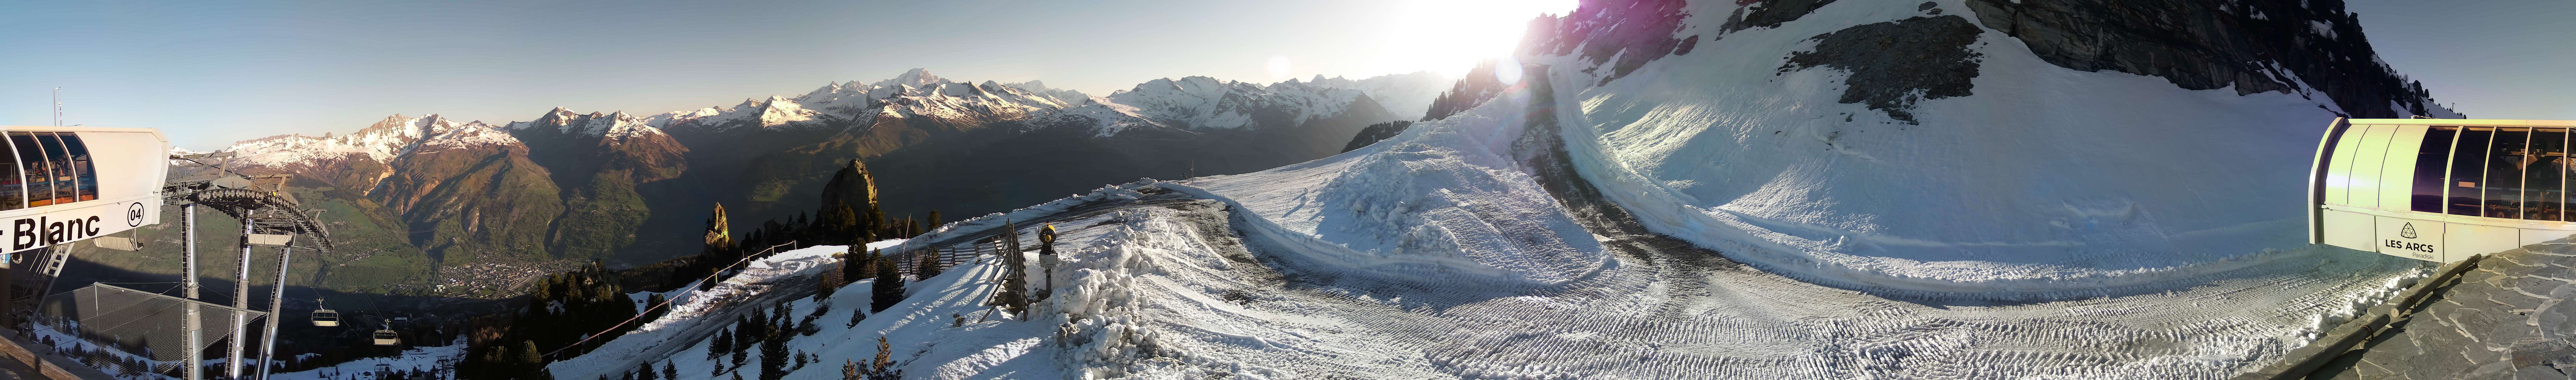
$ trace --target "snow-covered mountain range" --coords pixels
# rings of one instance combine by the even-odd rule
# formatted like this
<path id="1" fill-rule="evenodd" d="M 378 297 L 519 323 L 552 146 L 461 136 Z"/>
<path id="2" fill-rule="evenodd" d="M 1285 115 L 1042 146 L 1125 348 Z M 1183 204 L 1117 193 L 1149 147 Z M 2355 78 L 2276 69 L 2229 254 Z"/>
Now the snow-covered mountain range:
<path id="1" fill-rule="evenodd" d="M 319 189 L 358 212 L 345 216 L 370 221 L 349 228 L 393 231 L 407 251 L 441 262 L 556 257 L 646 261 L 696 252 L 686 230 L 700 227 L 704 210 L 722 202 L 741 220 L 786 219 L 813 209 L 825 175 L 857 158 L 874 165 L 891 218 L 941 209 L 950 215 L 986 213 L 1134 178 L 1242 173 L 1327 156 L 1368 123 L 1418 118 L 1420 109 L 1388 110 L 1379 99 L 1421 108 L 1447 81 L 1429 72 L 1364 79 L 1322 78 L 1262 84 L 1197 77 L 1155 80 L 1103 96 L 1046 87 L 1044 83 L 959 82 L 916 68 L 887 80 L 832 82 L 803 94 L 752 98 L 735 105 L 648 114 L 551 109 L 528 121 L 493 123 L 454 120 L 440 115 L 395 115 L 346 134 L 286 135 L 242 141 L 223 150 L 240 154 L 236 166 L 249 171 L 297 173 L 300 186 Z M 433 276 L 426 270 L 405 268 L 420 281 Z"/>
<path id="2" fill-rule="evenodd" d="M 2226 378 L 2273 361 L 2425 273 L 2408 259 L 2303 244 L 2301 182 L 2318 132 L 2336 117 L 2452 116 L 2417 85 L 2380 64 L 2340 1 L 2028 0 L 1843 1 L 1775 0 L 1705 1 L 1587 1 L 1574 13 L 1537 19 L 1521 53 L 1441 99 L 1455 111 L 1358 150 L 1253 173 L 1134 183 L 947 225 L 887 252 L 983 252 L 933 278 L 912 279 L 902 304 L 786 344 L 827 364 L 889 356 L 908 378 L 1762 378 L 1767 379 Z M 856 317 L 871 284 L 861 282 L 814 300 L 782 293 L 721 308 L 708 296 L 592 353 L 548 366 L 557 377 L 614 377 L 643 363 L 722 373 L 704 339 L 743 311 L 785 304 L 790 314 Z M 1055 269 L 1007 268 L 975 243 L 999 234 L 1008 220 L 1031 246 L 1042 223 L 1062 232 Z M 1028 273 L 1052 295 L 1022 316 L 1002 313 L 989 302 L 1011 273 Z M 761 285 L 773 292 L 805 292 L 813 270 L 764 272 L 766 284 L 725 284 L 710 293 Z M 830 267 L 826 252 L 809 252 L 759 268 Z M 795 368 L 785 380 L 838 379 L 839 366 Z"/>
<path id="3" fill-rule="evenodd" d="M 927 118 L 950 123 L 1080 119 L 1096 122 L 1095 133 L 1112 137 L 1128 125 L 1191 129 L 1233 129 L 1251 125 L 1252 111 L 1281 110 L 1292 114 L 1287 122 L 1294 124 L 1347 112 L 1365 95 L 1392 114 L 1418 113 L 1449 81 L 1432 72 L 1382 76 L 1358 80 L 1322 77 L 1263 84 L 1195 77 L 1157 79 L 1100 98 L 1072 90 L 1047 88 L 1041 81 L 1004 84 L 994 82 L 966 83 L 936 76 L 925 69 L 914 69 L 875 83 L 834 82 L 802 95 L 746 99 L 739 104 L 638 116 L 620 111 L 585 115 L 559 107 L 529 121 L 490 125 L 480 121 L 460 121 L 433 114 L 422 116 L 395 115 L 352 133 L 320 136 L 280 135 L 238 142 L 221 150 L 239 153 L 246 164 L 276 167 L 320 164 L 335 160 L 361 157 L 378 162 L 390 162 L 421 144 L 517 144 L 506 135 L 543 127 L 560 134 L 576 134 L 622 140 L 629 137 L 678 131 L 683 134 L 721 133 L 742 128 L 766 129 L 843 127 L 874 118 Z"/>

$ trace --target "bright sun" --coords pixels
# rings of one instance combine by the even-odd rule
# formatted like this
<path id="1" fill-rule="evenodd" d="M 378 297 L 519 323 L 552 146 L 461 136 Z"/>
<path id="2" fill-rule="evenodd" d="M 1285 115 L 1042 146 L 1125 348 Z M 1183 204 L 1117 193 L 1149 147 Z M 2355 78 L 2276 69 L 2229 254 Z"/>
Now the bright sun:
<path id="1" fill-rule="evenodd" d="M 1479 60 L 1507 56 L 1516 47 L 1530 20 L 1541 14 L 1567 14 L 1578 4 L 1571 0 L 1404 0 L 1394 5 L 1393 14 L 1402 15 L 1384 36 L 1386 42 L 1378 53 L 1363 69 L 1368 73 L 1404 73 L 1429 70 L 1453 78 L 1461 76 Z"/>

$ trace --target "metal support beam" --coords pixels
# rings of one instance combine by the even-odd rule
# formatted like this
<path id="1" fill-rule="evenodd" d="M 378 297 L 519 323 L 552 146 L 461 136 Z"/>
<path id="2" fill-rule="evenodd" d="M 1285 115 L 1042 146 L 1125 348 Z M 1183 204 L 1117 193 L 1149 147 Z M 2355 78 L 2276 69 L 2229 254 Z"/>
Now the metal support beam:
<path id="1" fill-rule="evenodd" d="M 234 279 L 234 286 L 233 306 L 238 309 L 248 309 L 252 247 L 250 240 L 255 224 L 251 219 L 243 218 L 242 223 L 242 234 L 239 241 L 239 251 Z M 235 310 L 231 323 L 232 332 L 228 341 L 225 369 L 228 378 L 237 380 L 241 378 L 242 364 L 248 325 L 248 315 Z"/>
<path id="2" fill-rule="evenodd" d="M 268 379 L 271 369 L 274 365 L 274 344 L 279 326 L 278 320 L 284 315 L 282 307 L 283 291 L 286 286 L 293 247 L 280 247 L 279 261 L 277 269 L 276 281 L 272 287 L 272 297 L 265 327 L 259 359 L 260 366 L 257 372 L 257 379 L 264 380 Z"/>
<path id="3" fill-rule="evenodd" d="M 182 279 L 183 297 L 192 300 L 199 300 L 199 284 L 197 280 L 197 254 L 194 229 L 197 205 L 192 203 L 182 205 L 182 216 L 183 268 Z M 199 369 L 202 365 L 201 357 L 203 348 L 201 319 L 197 303 L 189 303 L 184 307 L 183 336 L 187 351 L 182 378 L 186 380 L 204 380 Z"/>

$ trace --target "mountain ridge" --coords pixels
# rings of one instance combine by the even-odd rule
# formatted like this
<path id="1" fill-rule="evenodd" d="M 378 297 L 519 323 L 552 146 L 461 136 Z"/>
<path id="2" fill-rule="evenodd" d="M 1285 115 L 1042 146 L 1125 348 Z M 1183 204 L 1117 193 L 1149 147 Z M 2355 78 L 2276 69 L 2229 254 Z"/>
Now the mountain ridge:
<path id="1" fill-rule="evenodd" d="M 1317 146 L 1343 143 L 1363 125 L 1397 118 L 1362 89 L 1426 94 L 1405 84 L 1438 85 L 1436 74 L 1255 84 L 1204 77 L 1163 78 L 1103 96 L 1046 87 L 1043 82 L 960 82 L 917 68 L 883 81 L 834 81 L 802 94 L 747 98 L 739 104 L 651 114 L 554 108 L 523 122 L 456 121 L 437 114 L 394 115 L 347 134 L 272 136 L 238 142 L 222 150 L 241 154 L 236 167 L 249 173 L 296 173 L 298 186 L 320 189 L 369 211 L 343 217 L 377 219 L 438 266 L 488 261 L 598 259 L 631 265 L 695 252 L 696 239 L 671 238 L 702 227 L 704 211 L 722 202 L 739 221 L 792 220 L 813 208 L 829 173 L 856 158 L 879 167 L 890 218 L 943 208 L 951 215 L 971 215 L 1138 177 L 1244 173 L 1337 153 Z"/>

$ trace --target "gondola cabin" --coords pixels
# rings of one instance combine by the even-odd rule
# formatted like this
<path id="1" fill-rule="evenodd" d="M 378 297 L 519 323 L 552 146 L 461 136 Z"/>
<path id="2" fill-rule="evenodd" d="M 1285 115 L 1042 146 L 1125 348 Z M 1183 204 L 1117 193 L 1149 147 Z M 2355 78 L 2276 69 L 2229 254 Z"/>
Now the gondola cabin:
<path id="1" fill-rule="evenodd" d="M 2336 119 L 2323 135 L 2312 166 L 2309 195 L 2310 242 L 2444 263 L 2576 236 L 2576 213 L 2566 208 L 2576 170 L 2567 154 L 2574 121 L 2450 119 Z"/>
<path id="2" fill-rule="evenodd" d="M 0 126 L 6 142 L 0 144 L 0 231 L 5 231 L 6 240 L 0 240 L 0 253 L 11 253 L 83 240 L 157 223 L 162 202 L 160 196 L 168 168 L 170 144 L 156 129 L 141 128 L 63 127 L 39 126 Z"/>
<path id="3" fill-rule="evenodd" d="M 376 330 L 372 333 L 372 342 L 376 345 L 395 345 L 399 344 L 399 333 L 392 329 L 392 320 L 386 320 L 384 324 L 384 329 Z"/>
<path id="4" fill-rule="evenodd" d="M 340 316 L 336 311 L 323 306 L 323 299 L 317 298 L 317 309 L 311 312 L 310 316 L 310 320 L 313 325 L 319 327 L 335 327 L 340 325 Z"/>

